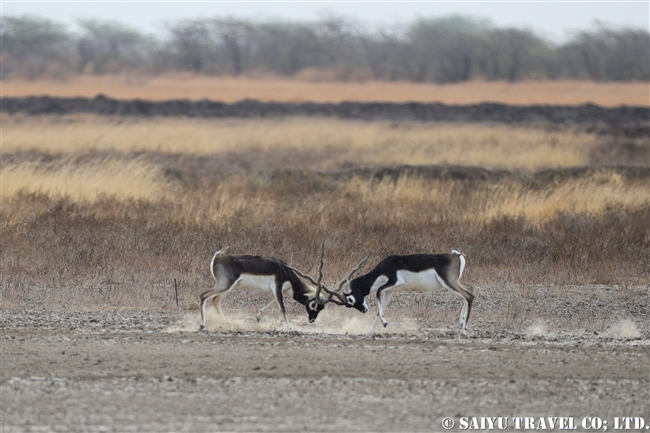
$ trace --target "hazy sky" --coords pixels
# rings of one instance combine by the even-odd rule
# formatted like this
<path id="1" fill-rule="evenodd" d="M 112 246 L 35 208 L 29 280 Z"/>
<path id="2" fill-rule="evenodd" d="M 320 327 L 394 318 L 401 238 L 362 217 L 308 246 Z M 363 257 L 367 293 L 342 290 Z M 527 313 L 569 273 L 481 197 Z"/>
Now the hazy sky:
<path id="1" fill-rule="evenodd" d="M 276 18 L 300 21 L 316 20 L 328 13 L 354 18 L 372 26 L 391 25 L 409 22 L 419 17 L 434 17 L 458 14 L 487 18 L 500 27 L 508 26 L 532 29 L 545 38 L 560 42 L 568 37 L 572 31 L 590 28 L 596 20 L 617 28 L 626 27 L 648 29 L 650 25 L 650 4 L 649 0 L 635 1 L 424 1 L 417 2 L 343 1 L 310 2 L 296 1 L 76 1 L 56 1 L 0 0 L 2 15 L 34 14 L 71 25 L 79 18 L 93 18 L 118 21 L 147 33 L 159 33 L 166 21 L 172 22 L 182 18 L 221 17 L 227 16 L 263 20 Z"/>

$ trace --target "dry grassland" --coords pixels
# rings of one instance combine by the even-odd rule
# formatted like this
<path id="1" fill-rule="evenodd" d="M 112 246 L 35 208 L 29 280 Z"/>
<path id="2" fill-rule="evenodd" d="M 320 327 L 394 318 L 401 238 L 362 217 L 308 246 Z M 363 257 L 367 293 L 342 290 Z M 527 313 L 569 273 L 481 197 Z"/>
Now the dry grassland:
<path id="1" fill-rule="evenodd" d="M 38 164 L 30 163 L 15 165 L 9 165 L 2 170 L 2 185 L 1 198 L 11 197 L 24 192 L 44 194 L 49 196 L 62 198 L 77 202 L 95 202 L 106 197 L 114 197 L 124 199 L 140 199 L 153 200 L 162 198 L 167 187 L 162 183 L 163 177 L 159 169 L 136 160 L 131 161 L 103 160 L 80 166 L 68 163 L 59 164 L 55 167 L 49 167 Z"/>
<path id="2" fill-rule="evenodd" d="M 89 116 L 45 117 L 4 116 L 2 135 L 2 269 L 3 305 L 9 306 L 31 287 L 52 287 L 64 293 L 78 293 L 75 309 L 104 306 L 148 308 L 158 303 L 159 285 L 167 287 L 175 277 L 181 284 L 184 299 L 196 300 L 196 294 L 211 285 L 207 263 L 212 252 L 228 244 L 233 252 L 275 256 L 313 273 L 319 243 L 327 238 L 326 278 L 333 281 L 371 250 L 376 263 L 384 255 L 463 250 L 469 259 L 467 278 L 477 286 L 565 284 L 647 284 L 650 279 L 650 199 L 648 178 L 629 176 L 623 171 L 601 166 L 594 156 L 621 145 L 617 138 L 597 136 L 580 130 L 476 125 L 360 123 L 339 120 L 295 119 L 270 121 L 106 118 Z M 412 176 L 376 178 L 355 174 L 354 167 L 397 164 L 473 164 L 492 169 L 517 169 L 498 178 L 476 180 Z M 528 294 L 512 289 L 508 316 L 523 317 Z M 249 306 L 260 294 L 236 295 L 233 300 Z M 623 143 L 645 151 L 646 141 L 625 138 Z M 535 177 L 537 169 L 557 168 L 557 175 Z M 571 172 L 575 166 L 592 166 L 587 170 Z M 427 308 L 414 309 L 417 314 L 426 314 Z"/>
<path id="3" fill-rule="evenodd" d="M 374 180 L 356 177 L 338 182 L 323 176 L 288 172 L 269 175 L 255 173 L 231 176 L 216 183 L 212 181 L 200 182 L 188 188 L 167 179 L 159 168 L 139 161 L 123 161 L 107 158 L 87 165 L 73 161 L 41 166 L 33 164 L 8 165 L 2 171 L 2 198 L 9 200 L 24 198 L 24 194 L 35 194 L 84 206 L 108 200 L 125 201 L 174 202 L 180 206 L 168 219 L 187 224 L 197 223 L 214 226 L 246 214 L 253 225 L 266 225 L 278 215 L 286 213 L 282 220 L 291 225 L 302 224 L 306 213 L 291 211 L 297 204 L 316 206 L 319 227 L 326 231 L 329 225 L 336 226 L 340 215 L 350 213 L 344 210 L 354 204 L 356 215 L 347 216 L 370 224 L 400 227 L 416 225 L 412 220 L 429 223 L 453 219 L 458 223 L 485 224 L 504 217 L 523 220 L 532 226 L 538 227 L 562 214 L 575 214 L 592 217 L 614 208 L 642 208 L 650 203 L 647 181 L 626 180 L 616 172 L 604 169 L 583 177 L 532 188 L 529 182 L 510 178 L 499 181 L 473 185 L 471 191 L 465 191 L 467 185 L 456 181 L 427 179 L 405 176 L 395 179 Z M 19 222 L 12 217 L 5 222 Z M 299 203 L 295 203 L 296 197 L 303 196 Z"/>
<path id="4" fill-rule="evenodd" d="M 42 95 L 65 97 L 94 97 L 99 94 L 120 99 L 138 98 L 155 101 L 173 99 L 207 99 L 228 102 L 250 99 L 281 102 L 327 102 L 336 103 L 344 101 L 373 102 L 438 102 L 448 104 L 472 104 L 486 102 L 497 102 L 515 105 L 547 104 L 556 105 L 575 105 L 589 103 L 610 107 L 622 105 L 645 106 L 650 105 L 650 85 L 643 82 L 621 83 L 616 82 L 604 83 L 565 80 L 551 81 L 528 81 L 513 83 L 475 81 L 443 85 L 423 83 L 373 81 L 359 82 L 315 82 L 302 79 L 209 77 L 190 75 L 173 75 L 153 77 L 120 76 L 77 76 L 64 80 L 5 80 L 1 82 L 1 94 L 7 97 Z"/>
<path id="5" fill-rule="evenodd" d="M 257 162 L 263 163 L 257 169 L 296 168 L 308 170 L 330 170 L 347 165 L 379 165 L 402 164 L 419 165 L 442 164 L 475 165 L 490 168 L 517 169 L 531 172 L 546 168 L 588 165 L 592 154 L 603 143 L 596 135 L 578 131 L 552 130 L 536 127 L 472 124 L 392 124 L 385 122 L 367 122 L 326 119 L 250 120 L 158 119 L 131 119 L 79 115 L 62 117 L 43 117 L 3 116 L 3 152 L 11 154 L 29 151 L 53 154 L 77 154 L 91 151 L 124 153 L 153 152 L 199 156 L 241 153 L 300 154 L 299 161 L 274 165 L 266 158 L 249 157 L 252 166 Z"/>
<path id="6" fill-rule="evenodd" d="M 0 169 L 0 307 L 3 332 L 3 410 L 5 430 L 266 430 L 400 430 L 429 431 L 461 406 L 475 415 L 514 414 L 612 416 L 647 405 L 648 301 L 650 275 L 650 143 L 645 129 L 594 128 L 368 122 L 307 118 L 264 120 L 151 119 L 90 116 L 30 116 L 2 114 Z M 467 340 L 457 328 L 461 301 L 449 291 L 395 295 L 386 313 L 391 324 L 374 338 L 365 336 L 376 314 L 376 297 L 370 295 L 368 315 L 331 304 L 309 325 L 302 305 L 288 300 L 285 305 L 295 331 L 286 333 L 277 307 L 267 310 L 259 323 L 253 316 L 272 299 L 260 290 L 233 290 L 224 303 L 225 318 L 208 308 L 208 333 L 199 333 L 199 294 L 215 285 L 208 264 L 215 251 L 229 245 L 229 253 L 277 257 L 311 275 L 317 273 L 320 242 L 326 240 L 324 281 L 334 284 L 371 251 L 372 257 L 362 270 L 367 271 L 386 255 L 462 251 L 468 259 L 463 279 L 476 288 Z M 113 86 L 133 92 L 149 84 Z M 373 366 L 358 371 L 344 365 Z"/>

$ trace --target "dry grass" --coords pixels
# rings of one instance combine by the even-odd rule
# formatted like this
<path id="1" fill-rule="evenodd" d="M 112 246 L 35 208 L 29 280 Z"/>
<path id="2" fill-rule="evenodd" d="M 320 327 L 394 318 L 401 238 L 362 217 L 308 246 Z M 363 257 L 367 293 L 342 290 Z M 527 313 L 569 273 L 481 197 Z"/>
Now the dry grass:
<path id="1" fill-rule="evenodd" d="M 162 197 L 165 192 L 162 173 L 154 167 L 137 160 L 127 161 L 121 161 L 107 159 L 82 165 L 75 164 L 74 161 L 45 166 L 38 164 L 29 164 L 11 165 L 4 168 L 0 174 L 1 188 L 0 197 L 4 198 L 16 196 L 20 193 L 33 193 L 46 195 L 53 198 L 67 199 L 73 202 L 94 202 L 110 197 L 116 197 L 120 199 L 141 199 L 154 200 Z"/>
<path id="2" fill-rule="evenodd" d="M 2 258 L 4 283 L 21 282 L 82 285 L 113 284 L 158 284 L 172 276 L 205 288 L 209 274 L 205 266 L 212 251 L 229 244 L 233 252 L 277 256 L 308 271 L 313 270 L 316 249 L 322 239 L 328 239 L 328 276 L 340 276 L 367 251 L 374 251 L 375 261 L 386 255 L 450 250 L 457 246 L 466 252 L 472 264 L 467 275 L 482 284 L 503 282 L 539 284 L 553 282 L 599 283 L 648 281 L 648 247 L 650 239 L 647 229 L 650 206 L 646 181 L 626 181 L 611 173 L 602 172 L 541 187 L 513 178 L 492 182 L 446 181 L 403 177 L 396 180 L 344 179 L 336 181 L 307 173 L 296 176 L 289 176 L 270 177 L 255 173 L 235 175 L 215 183 L 210 179 L 188 186 L 173 180 L 161 185 L 155 180 L 145 190 L 158 189 L 162 194 L 134 200 L 130 193 L 84 197 L 76 194 L 76 186 L 69 192 L 56 189 L 35 194 L 20 192 L 2 197 Z M 43 170 L 56 184 L 61 175 L 55 170 Z M 101 176 L 105 169 L 95 166 Z"/>
<path id="3" fill-rule="evenodd" d="M 649 182 L 626 182 L 617 174 L 605 171 L 582 178 L 573 179 L 554 185 L 548 185 L 540 189 L 532 188 L 527 184 L 511 178 L 495 183 L 484 183 L 475 185 L 467 202 L 458 203 L 459 195 L 463 195 L 455 181 L 435 181 L 403 177 L 395 181 L 374 182 L 354 179 L 343 188 L 343 195 L 354 195 L 356 200 L 367 205 L 368 209 L 380 209 L 390 202 L 389 220 L 392 224 L 403 225 L 411 218 L 406 214 L 414 208 L 422 208 L 428 215 L 419 217 L 421 221 L 454 219 L 471 224 L 484 224 L 500 218 L 524 219 L 527 223 L 538 227 L 563 214 L 597 216 L 611 208 L 639 208 L 650 206 Z M 370 211 L 366 218 L 373 218 Z"/>
<path id="4" fill-rule="evenodd" d="M 236 174 L 214 183 L 210 178 L 188 188 L 176 181 L 165 179 L 164 172 L 141 156 L 133 160 L 104 159 L 80 162 L 78 158 L 68 158 L 48 164 L 23 163 L 6 165 L 1 174 L 3 199 L 19 199 L 26 194 L 44 195 L 53 200 L 63 200 L 71 204 L 90 204 L 105 200 L 144 200 L 151 203 L 170 201 L 180 206 L 170 218 L 186 224 L 198 223 L 214 226 L 246 213 L 253 224 L 265 225 L 279 214 L 290 214 L 298 199 L 304 204 L 313 200 L 327 203 L 327 207 L 318 204 L 319 220 L 316 225 L 325 231 L 341 214 L 340 209 L 356 208 L 356 218 L 372 224 L 412 225 L 413 212 L 423 212 L 416 220 L 426 224 L 450 219 L 469 224 L 484 224 L 499 218 L 521 218 L 533 226 L 539 226 L 563 214 L 596 216 L 612 208 L 642 208 L 650 205 L 647 181 L 627 180 L 614 171 L 604 169 L 576 178 L 533 187 L 529 181 L 510 176 L 499 181 L 475 183 L 470 192 L 466 191 L 467 183 L 448 180 L 428 179 L 405 175 L 395 179 L 380 180 L 357 177 L 337 181 L 321 175 L 289 171 L 276 173 L 271 176 L 261 173 Z M 305 215 L 294 212 L 288 221 L 297 224 L 302 224 Z"/>
<path id="5" fill-rule="evenodd" d="M 264 101 L 291 102 L 337 102 L 348 101 L 371 102 L 439 102 L 449 104 L 471 104 L 485 102 L 498 102 L 516 105 L 547 104 L 558 105 L 573 105 L 592 103 L 604 106 L 632 105 L 639 106 L 648 106 L 650 102 L 650 88 L 648 83 L 639 82 L 627 83 L 601 83 L 585 81 L 527 81 L 514 83 L 474 81 L 457 84 L 442 85 L 417 83 L 372 81 L 362 82 L 312 82 L 304 80 L 271 78 L 263 79 L 195 76 L 191 75 L 171 75 L 155 77 L 117 76 L 75 76 L 64 81 L 48 80 L 2 80 L 2 96 L 47 95 L 65 97 L 93 97 L 99 94 L 121 99 L 141 98 L 150 100 L 189 99 L 194 100 L 207 99 L 231 102 L 249 98 Z"/>
<path id="6" fill-rule="evenodd" d="M 170 304 L 174 278 L 182 283 L 184 308 L 197 308 L 196 295 L 213 284 L 207 267 L 212 252 L 228 244 L 232 252 L 276 256 L 310 273 L 316 269 L 319 243 L 327 238 L 326 278 L 331 281 L 348 273 L 351 266 L 372 250 L 374 264 L 386 255 L 463 250 L 468 258 L 467 278 L 477 287 L 513 287 L 493 294 L 507 306 L 505 314 L 511 322 L 521 324 L 531 297 L 531 285 L 604 284 L 647 284 L 650 280 L 650 197 L 647 177 L 635 178 L 604 167 L 566 176 L 534 177 L 531 172 L 544 167 L 569 167 L 589 164 L 593 149 L 600 149 L 602 138 L 581 131 L 483 125 L 412 124 L 397 125 L 310 119 L 272 121 L 138 120 L 87 116 L 41 117 L 4 116 L 1 182 L 0 249 L 2 293 L 11 294 L 3 308 L 22 304 L 20 296 L 61 289 L 63 295 L 46 298 L 53 300 L 79 295 L 69 305 L 126 308 Z M 326 171 L 342 168 L 395 163 L 479 165 L 490 168 L 520 168 L 524 171 L 486 180 L 456 180 L 410 176 L 375 178 Z M 258 293 L 234 296 L 232 301 L 251 306 Z M 445 314 L 458 315 L 454 305 Z M 431 312 L 422 306 L 411 311 Z"/>
<path id="7" fill-rule="evenodd" d="M 299 168 L 313 170 L 330 170 L 353 163 L 359 165 L 409 164 L 413 165 L 452 164 L 536 171 L 544 168 L 588 165 L 591 152 L 601 143 L 596 135 L 583 132 L 567 130 L 549 130 L 539 127 L 510 127 L 502 125 L 464 124 L 413 124 L 395 125 L 385 122 L 364 122 L 329 119 L 245 120 L 167 119 L 135 119 L 111 118 L 83 115 L 60 117 L 28 117 L 3 115 L 2 148 L 5 154 L 32 151 L 53 154 L 111 151 L 123 153 L 140 152 L 157 152 L 188 155 L 205 155 L 259 152 L 270 154 L 286 152 L 301 153 Z"/>
<path id="8" fill-rule="evenodd" d="M 571 179 L 561 183 L 548 185 L 541 189 L 531 189 L 521 184 L 507 181 L 491 187 L 490 196 L 482 207 L 482 220 L 488 220 L 502 217 L 523 218 L 533 224 L 539 225 L 549 221 L 561 214 L 575 214 L 587 216 L 598 216 L 608 209 L 619 208 L 638 208 L 650 205 L 649 185 L 646 180 L 638 182 L 626 182 L 619 174 L 605 170 L 591 175 L 576 179 Z"/>

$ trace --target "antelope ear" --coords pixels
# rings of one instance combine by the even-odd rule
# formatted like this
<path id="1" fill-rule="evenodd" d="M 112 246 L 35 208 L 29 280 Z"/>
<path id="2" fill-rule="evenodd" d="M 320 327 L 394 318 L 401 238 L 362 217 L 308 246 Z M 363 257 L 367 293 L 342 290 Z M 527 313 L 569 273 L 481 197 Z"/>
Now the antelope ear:
<path id="1" fill-rule="evenodd" d="M 351 288 L 349 284 L 347 285 L 343 288 L 343 294 L 346 295 L 350 294 L 351 292 Z"/>

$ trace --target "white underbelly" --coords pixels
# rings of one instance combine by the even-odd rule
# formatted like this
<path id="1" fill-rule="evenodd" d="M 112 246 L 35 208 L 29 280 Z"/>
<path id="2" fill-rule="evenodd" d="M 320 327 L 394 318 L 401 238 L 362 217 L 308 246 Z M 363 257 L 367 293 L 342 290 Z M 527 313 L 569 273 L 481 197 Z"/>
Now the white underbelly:
<path id="1" fill-rule="evenodd" d="M 276 281 L 274 275 L 263 275 L 241 274 L 236 284 L 236 287 L 241 290 L 260 290 L 267 291 L 273 294 L 275 293 Z M 285 281 L 282 287 L 282 292 L 285 297 L 293 297 L 293 289 L 291 284 L 289 281 Z"/>
<path id="2" fill-rule="evenodd" d="M 252 289 L 269 291 L 273 292 L 275 288 L 275 275 L 263 275 L 241 274 L 236 284 L 237 288 L 241 290 L 252 290 Z"/>
<path id="3" fill-rule="evenodd" d="M 410 291 L 429 292 L 439 290 L 448 287 L 434 269 L 430 269 L 422 272 L 413 272 L 405 270 L 397 271 L 397 282 L 392 286 L 388 287 L 383 291 Z M 371 289 L 371 293 L 374 293 L 389 280 L 386 276 L 382 275 L 375 281 Z"/>

